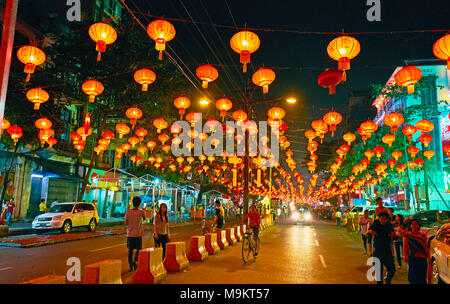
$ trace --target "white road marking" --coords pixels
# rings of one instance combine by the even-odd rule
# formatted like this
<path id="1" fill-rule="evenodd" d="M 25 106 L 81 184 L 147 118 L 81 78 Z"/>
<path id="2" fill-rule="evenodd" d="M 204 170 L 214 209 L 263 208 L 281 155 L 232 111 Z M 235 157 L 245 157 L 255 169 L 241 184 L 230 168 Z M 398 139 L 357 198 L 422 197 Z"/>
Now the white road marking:
<path id="1" fill-rule="evenodd" d="M 3 268 L 0 268 L 0 271 L 3 271 L 13 269 L 13 267 L 7 267 Z"/>
<path id="2" fill-rule="evenodd" d="M 315 240 L 316 247 L 317 246 L 319 246 L 319 244 L 318 240 Z"/>
<path id="3" fill-rule="evenodd" d="M 90 250 L 90 252 L 95 252 L 103 250 L 112 248 L 121 246 L 125 246 L 127 244 L 118 244 L 110 246 L 97 249 Z"/>
<path id="4" fill-rule="evenodd" d="M 325 262 L 324 258 L 320 253 L 319 257 L 321 261 L 323 267 L 326 268 L 327 268 L 327 266 Z"/>

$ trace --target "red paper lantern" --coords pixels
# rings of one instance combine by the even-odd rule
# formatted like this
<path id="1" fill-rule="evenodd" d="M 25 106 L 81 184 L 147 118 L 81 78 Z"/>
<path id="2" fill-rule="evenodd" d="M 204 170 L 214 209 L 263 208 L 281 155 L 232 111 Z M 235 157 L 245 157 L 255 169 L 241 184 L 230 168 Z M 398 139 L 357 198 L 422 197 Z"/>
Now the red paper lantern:
<path id="1" fill-rule="evenodd" d="M 172 40 L 175 36 L 176 32 L 174 26 L 169 22 L 165 20 L 158 19 L 153 21 L 149 24 L 147 28 L 147 32 L 151 39 L 156 42 L 155 48 L 159 53 L 158 59 L 162 61 L 162 53 L 165 49 L 166 43 Z"/>
<path id="2" fill-rule="evenodd" d="M 30 79 L 30 75 L 34 73 L 35 69 L 35 67 L 44 63 L 46 59 L 46 56 L 44 52 L 38 48 L 33 46 L 24 46 L 18 49 L 17 56 L 20 61 L 25 64 L 25 68 L 24 71 L 27 75 L 26 81 L 27 83 Z"/>
<path id="3" fill-rule="evenodd" d="M 420 69 L 414 66 L 407 66 L 405 67 L 404 67 L 395 74 L 394 77 L 395 82 L 400 86 L 407 87 L 407 91 L 409 95 L 410 94 L 414 93 L 414 85 L 421 79 L 422 75 L 422 73 Z"/>
<path id="4" fill-rule="evenodd" d="M 318 78 L 318 83 L 321 87 L 328 88 L 329 88 L 329 95 L 331 95 L 335 94 L 336 90 L 336 86 L 342 81 L 342 76 L 343 78 L 342 72 L 336 69 L 330 69 L 328 68 L 320 74 Z"/>
<path id="5" fill-rule="evenodd" d="M 208 88 L 208 82 L 212 82 L 218 78 L 218 72 L 216 68 L 209 64 L 205 64 L 207 65 L 202 65 L 197 68 L 196 70 L 196 74 L 198 78 L 202 80 L 202 87 L 204 88 Z"/>
<path id="6" fill-rule="evenodd" d="M 90 26 L 89 30 L 89 34 L 91 38 L 96 44 L 96 51 L 98 51 L 97 61 L 101 61 L 101 53 L 106 52 L 106 45 L 114 43 L 117 38 L 117 33 L 113 27 L 105 23 L 101 22 L 94 24 Z"/>
<path id="7" fill-rule="evenodd" d="M 259 48 L 260 44 L 260 40 L 258 36 L 252 32 L 248 31 L 241 31 L 234 35 L 233 36 L 230 41 L 230 46 L 235 52 L 240 54 L 240 61 L 243 65 L 243 72 L 245 73 L 247 70 L 247 63 L 250 63 L 250 54 L 255 52 Z"/>
<path id="8" fill-rule="evenodd" d="M 131 107 L 127 109 L 125 115 L 130 119 L 132 127 L 133 130 L 137 122 L 137 119 L 140 119 L 142 116 L 142 112 L 139 108 L 135 107 Z"/>
<path id="9" fill-rule="evenodd" d="M 174 100 L 174 106 L 179 110 L 179 114 L 181 115 L 180 119 L 182 119 L 186 109 L 190 107 L 191 103 L 191 101 L 186 97 L 182 97 L 184 96 L 180 97 L 179 97 Z"/>
<path id="10" fill-rule="evenodd" d="M 82 85 L 82 89 L 85 94 L 89 95 L 89 102 L 91 102 L 91 103 L 95 101 L 95 97 L 99 95 L 104 91 L 104 87 L 99 81 L 93 80 L 87 80 L 89 81 L 85 81 Z"/>
<path id="11" fill-rule="evenodd" d="M 402 125 L 404 123 L 404 119 L 403 115 L 400 114 L 395 112 L 394 112 L 387 114 L 384 118 L 384 123 L 385 125 L 390 127 L 391 128 L 391 132 L 394 134 L 397 132 L 398 126 Z"/>
<path id="12" fill-rule="evenodd" d="M 152 83 L 156 80 L 156 75 L 152 70 L 143 68 L 145 69 L 143 69 L 137 70 L 134 74 L 134 78 L 137 83 L 141 85 L 142 85 L 142 91 L 147 91 L 148 89 L 148 85 Z"/>
<path id="13" fill-rule="evenodd" d="M 332 110 L 331 111 L 324 115 L 323 120 L 326 123 L 330 126 L 330 130 L 332 133 L 332 138 L 334 135 L 334 131 L 336 131 L 336 125 L 338 125 L 342 120 L 342 116 L 338 113 Z"/>
<path id="14" fill-rule="evenodd" d="M 274 81 L 276 76 L 274 71 L 270 69 L 262 67 L 252 75 L 252 80 L 255 85 L 263 87 L 263 94 L 267 94 L 268 92 L 268 86 Z"/>
<path id="15" fill-rule="evenodd" d="M 433 47 L 433 52 L 436 57 L 440 59 L 448 61 L 447 62 L 447 70 L 450 70 L 450 34 L 447 34 L 436 41 Z"/>
<path id="16" fill-rule="evenodd" d="M 48 101 L 49 97 L 49 94 L 44 90 L 40 88 L 35 88 L 27 91 L 26 96 L 29 101 L 33 103 L 34 103 L 34 110 L 38 110 L 40 108 L 40 104 L 45 102 Z"/>
<path id="17" fill-rule="evenodd" d="M 327 47 L 327 52 L 329 56 L 333 59 L 338 61 L 338 70 L 343 71 L 342 76 L 342 80 L 346 81 L 346 71 L 350 69 L 350 60 L 354 58 L 359 54 L 360 50 L 360 43 L 355 38 L 347 36 L 342 36 L 332 40 Z"/>

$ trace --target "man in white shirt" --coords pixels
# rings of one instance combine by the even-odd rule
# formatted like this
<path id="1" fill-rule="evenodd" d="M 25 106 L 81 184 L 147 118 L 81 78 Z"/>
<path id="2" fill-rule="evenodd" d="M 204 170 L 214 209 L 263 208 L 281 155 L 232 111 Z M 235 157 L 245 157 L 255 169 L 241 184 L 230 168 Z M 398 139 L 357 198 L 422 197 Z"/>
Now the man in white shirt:
<path id="1" fill-rule="evenodd" d="M 59 203 L 57 198 L 56 197 L 55 201 L 52 202 L 51 207 L 51 208 L 55 206 L 55 205 Z"/>
<path id="2" fill-rule="evenodd" d="M 126 211 L 125 218 L 125 224 L 127 227 L 127 246 L 129 251 L 128 254 L 129 270 L 132 271 L 137 269 L 137 265 L 136 263 L 138 260 L 139 252 L 142 248 L 142 237 L 144 232 L 142 222 L 146 220 L 146 218 L 144 210 L 140 209 L 141 201 L 140 197 L 134 197 L 132 201 L 133 205 L 133 209 Z M 136 250 L 136 252 L 133 260 L 133 251 Z"/>
<path id="3" fill-rule="evenodd" d="M 370 216 L 369 218 L 369 214 L 368 210 L 364 210 L 364 214 L 359 220 L 359 224 L 361 228 L 361 232 L 365 253 L 366 255 L 367 253 L 367 242 L 369 245 L 369 254 L 372 254 L 372 234 L 368 233 L 367 234 L 368 228 L 373 224 L 373 220 Z"/>
<path id="4" fill-rule="evenodd" d="M 336 222 L 337 222 L 337 226 L 340 227 L 341 219 L 341 213 L 339 209 L 338 209 L 335 214 Z"/>

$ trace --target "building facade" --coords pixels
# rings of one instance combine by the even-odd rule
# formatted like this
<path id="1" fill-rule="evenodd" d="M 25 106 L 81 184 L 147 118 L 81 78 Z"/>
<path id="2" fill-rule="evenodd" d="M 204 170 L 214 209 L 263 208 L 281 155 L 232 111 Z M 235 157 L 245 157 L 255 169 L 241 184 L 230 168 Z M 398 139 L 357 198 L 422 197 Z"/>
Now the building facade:
<path id="1" fill-rule="evenodd" d="M 449 181 L 450 167 L 450 160 L 443 152 L 443 145 L 450 143 L 450 122 L 449 118 L 450 110 L 450 73 L 442 61 L 432 59 L 430 60 L 414 60 L 406 61 L 405 64 L 417 66 L 422 72 L 422 79 L 427 78 L 433 86 L 422 91 L 417 96 L 409 95 L 397 98 L 387 98 L 379 95 L 372 104 L 377 108 L 377 114 L 374 120 L 379 126 L 384 125 L 383 120 L 386 114 L 393 112 L 402 113 L 405 117 L 405 124 L 415 125 L 418 120 L 427 119 L 434 124 L 434 131 L 427 133 L 434 138 L 426 149 L 418 140 L 421 131 L 416 132 L 413 136 L 412 142 L 423 151 L 428 149 L 434 151 L 434 156 L 429 160 L 425 159 L 423 170 L 413 170 L 407 169 L 407 174 L 402 177 L 402 183 L 395 189 L 390 189 L 390 195 L 392 200 L 403 200 L 412 209 L 423 209 L 427 207 L 438 210 L 450 210 L 450 185 Z M 394 76 L 402 67 L 397 67 L 386 84 L 395 84 Z M 409 154 L 405 151 L 401 151 L 405 160 L 405 164 L 412 160 Z M 404 127 L 400 125 L 399 130 Z"/>

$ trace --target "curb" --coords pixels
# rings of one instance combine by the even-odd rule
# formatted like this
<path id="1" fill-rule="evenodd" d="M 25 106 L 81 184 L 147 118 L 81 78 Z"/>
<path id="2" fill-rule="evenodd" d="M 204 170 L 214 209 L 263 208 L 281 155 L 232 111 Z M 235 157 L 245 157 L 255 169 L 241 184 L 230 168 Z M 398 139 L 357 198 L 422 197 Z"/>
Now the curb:
<path id="1" fill-rule="evenodd" d="M 24 248 L 41 247 L 43 246 L 55 244 L 62 243 L 79 240 L 87 239 L 91 238 L 100 237 L 106 235 L 105 233 L 101 232 L 101 233 L 94 235 L 80 236 L 80 237 L 64 239 L 60 239 L 42 242 L 40 242 L 29 244 L 9 243 L 0 243 L 0 247 L 9 247 Z"/>

